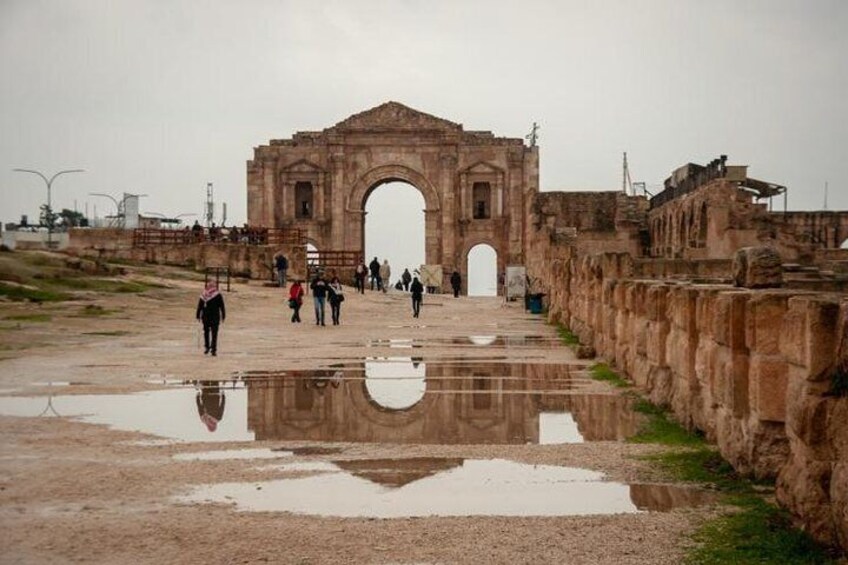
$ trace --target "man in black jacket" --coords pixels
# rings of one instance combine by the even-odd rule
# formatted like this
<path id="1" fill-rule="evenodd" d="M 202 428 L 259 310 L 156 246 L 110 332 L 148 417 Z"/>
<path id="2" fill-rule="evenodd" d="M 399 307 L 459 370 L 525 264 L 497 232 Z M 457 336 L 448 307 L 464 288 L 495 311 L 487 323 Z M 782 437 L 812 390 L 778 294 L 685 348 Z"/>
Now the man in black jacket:
<path id="1" fill-rule="evenodd" d="M 370 287 L 373 292 L 375 283 L 377 284 L 377 291 L 381 290 L 382 286 L 382 283 L 380 275 L 380 264 L 376 256 L 369 265 L 370 275 Z"/>
<path id="2" fill-rule="evenodd" d="M 199 299 L 196 311 L 196 317 L 203 325 L 205 350 L 203 354 L 210 354 L 215 357 L 217 353 L 217 339 L 219 326 L 225 319 L 225 307 L 223 298 L 219 291 L 215 282 L 209 281 L 206 286 Z"/>
<path id="3" fill-rule="evenodd" d="M 459 297 L 459 294 L 461 290 L 462 280 L 460 273 L 458 271 L 454 270 L 450 278 L 450 282 L 452 287 L 455 298 Z"/>

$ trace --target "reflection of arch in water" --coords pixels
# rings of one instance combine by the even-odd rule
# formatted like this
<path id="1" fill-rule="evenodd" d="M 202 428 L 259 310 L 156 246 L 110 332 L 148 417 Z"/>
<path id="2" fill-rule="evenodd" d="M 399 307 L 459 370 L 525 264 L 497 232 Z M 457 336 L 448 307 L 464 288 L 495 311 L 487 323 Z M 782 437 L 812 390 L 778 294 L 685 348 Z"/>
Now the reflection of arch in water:
<path id="1" fill-rule="evenodd" d="M 364 382 L 366 391 L 371 400 L 383 408 L 394 410 L 402 410 L 409 409 L 422 400 L 425 394 L 426 382 L 426 366 L 422 364 L 414 364 L 411 358 L 400 359 L 390 358 L 384 361 L 365 361 L 365 378 Z"/>

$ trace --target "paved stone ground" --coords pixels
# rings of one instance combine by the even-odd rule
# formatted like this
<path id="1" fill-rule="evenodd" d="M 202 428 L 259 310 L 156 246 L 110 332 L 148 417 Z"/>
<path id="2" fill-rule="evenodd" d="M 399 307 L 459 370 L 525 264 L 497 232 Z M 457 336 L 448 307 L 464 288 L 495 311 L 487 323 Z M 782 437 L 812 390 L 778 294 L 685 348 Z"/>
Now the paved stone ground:
<path id="1" fill-rule="evenodd" d="M 174 498 L 188 492 L 193 485 L 231 481 L 261 481 L 280 477 L 280 472 L 252 461 L 181 461 L 171 458 L 181 452 L 251 447 L 290 448 L 306 444 L 275 441 L 240 443 L 137 443 L 153 437 L 65 418 L 0 416 L 0 506 L 2 563 L 44 563 L 85 562 L 108 563 L 482 563 L 678 563 L 688 543 L 687 535 L 717 509 L 706 507 L 634 514 L 587 517 L 437 517 L 392 519 L 324 518 L 276 512 L 238 512 L 230 505 L 177 503 Z M 427 297 L 421 319 L 413 320 L 407 295 L 348 292 L 341 326 L 315 327 L 307 302 L 301 325 L 290 325 L 282 291 L 255 283 L 237 285 L 226 296 L 228 317 L 222 328 L 219 357 L 204 357 L 198 346 L 194 310 L 200 286 L 198 282 L 170 278 L 158 280 L 169 286 L 139 295 L 90 296 L 87 301 L 45 306 L 0 303 L 0 388 L 4 396 L 44 396 L 57 390 L 64 394 L 123 393 L 163 388 L 151 380 L 228 378 L 234 371 L 310 368 L 330 362 L 356 361 L 364 356 L 395 355 L 396 350 L 366 346 L 371 339 L 431 339 L 507 333 L 555 336 L 554 330 L 516 304 L 504 305 L 499 299 Z M 648 482 L 662 479 L 638 457 L 659 448 L 611 441 L 570 445 L 471 445 L 327 444 L 337 452 L 296 455 L 290 461 L 424 457 L 496 458 L 528 463 L 563 465 L 603 471 L 610 480 Z M 514 361 L 576 363 L 566 347 L 519 348 L 485 352 Z M 441 358 L 474 357 L 487 348 L 461 348 L 438 344 L 420 350 L 426 361 Z M 76 317 L 87 303 L 102 306 L 113 313 L 97 317 Z M 10 321 L 8 316 L 49 314 L 50 322 Z M 50 389 L 32 383 L 62 380 L 82 384 Z M 605 386 L 595 382 L 590 389 L 606 392 Z"/>

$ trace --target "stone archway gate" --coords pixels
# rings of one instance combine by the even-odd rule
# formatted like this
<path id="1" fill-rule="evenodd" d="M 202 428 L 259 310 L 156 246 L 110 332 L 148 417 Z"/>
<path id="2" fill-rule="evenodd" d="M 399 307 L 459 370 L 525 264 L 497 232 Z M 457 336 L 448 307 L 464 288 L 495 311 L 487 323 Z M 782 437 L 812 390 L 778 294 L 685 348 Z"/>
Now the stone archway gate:
<path id="1" fill-rule="evenodd" d="M 506 265 L 525 264 L 528 211 L 538 188 L 538 149 L 526 146 L 521 138 L 495 137 L 490 131 L 465 131 L 462 125 L 420 112 L 396 102 L 389 102 L 352 116 L 325 130 L 294 133 L 293 138 L 273 140 L 254 149 L 254 159 L 247 163 L 248 222 L 253 226 L 301 228 L 318 249 L 364 253 L 365 204 L 370 193 L 381 184 L 398 180 L 411 184 L 423 194 L 425 202 L 425 262 L 441 265 L 448 274 L 456 267 L 467 281 L 465 259 L 471 246 L 488 242 L 498 253 L 498 272 L 503 272 Z"/>

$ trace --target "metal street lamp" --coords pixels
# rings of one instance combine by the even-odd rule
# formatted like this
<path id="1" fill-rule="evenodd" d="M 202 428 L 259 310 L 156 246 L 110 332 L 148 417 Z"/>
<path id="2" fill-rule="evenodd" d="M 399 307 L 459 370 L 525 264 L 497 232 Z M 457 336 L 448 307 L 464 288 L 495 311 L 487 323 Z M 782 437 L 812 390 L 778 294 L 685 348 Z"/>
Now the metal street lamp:
<path id="1" fill-rule="evenodd" d="M 42 178 L 46 184 L 47 190 L 47 206 L 48 248 L 52 248 L 52 218 L 53 214 L 52 209 L 52 197 L 51 190 L 53 181 L 59 176 L 63 174 L 69 173 L 86 172 L 82 169 L 76 169 L 62 170 L 52 175 L 49 179 L 42 173 L 36 170 L 16 168 L 13 172 L 19 172 L 35 174 Z"/>

